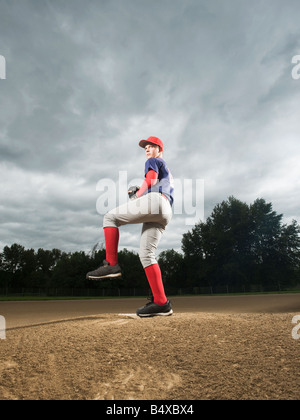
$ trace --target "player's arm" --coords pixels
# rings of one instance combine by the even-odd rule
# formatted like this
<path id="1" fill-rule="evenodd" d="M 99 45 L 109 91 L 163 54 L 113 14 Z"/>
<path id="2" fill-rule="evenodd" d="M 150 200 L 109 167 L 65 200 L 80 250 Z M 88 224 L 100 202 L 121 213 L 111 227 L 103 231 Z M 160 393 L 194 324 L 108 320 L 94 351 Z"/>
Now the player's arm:
<path id="1" fill-rule="evenodd" d="M 158 174 L 157 172 L 153 170 L 149 170 L 147 174 L 146 175 L 145 179 L 139 190 L 137 191 L 136 195 L 138 198 L 142 196 L 148 189 L 155 185 L 158 181 Z"/>

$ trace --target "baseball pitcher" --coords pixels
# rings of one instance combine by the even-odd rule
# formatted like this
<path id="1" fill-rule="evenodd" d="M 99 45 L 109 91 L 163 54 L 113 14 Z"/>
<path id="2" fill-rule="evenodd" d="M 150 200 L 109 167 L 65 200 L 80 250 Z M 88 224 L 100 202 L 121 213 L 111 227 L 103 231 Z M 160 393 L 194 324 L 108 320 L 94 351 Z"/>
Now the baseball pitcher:
<path id="1" fill-rule="evenodd" d="M 119 226 L 142 223 L 142 227 L 139 256 L 151 289 L 153 297 L 151 302 L 137 310 L 137 315 L 141 317 L 162 316 L 172 315 L 173 311 L 170 302 L 166 297 L 162 280 L 161 271 L 156 259 L 156 250 L 163 234 L 172 217 L 173 195 L 174 190 L 173 183 L 173 178 L 169 169 L 162 156 L 164 149 L 164 144 L 159 138 L 151 136 L 146 140 L 141 140 L 138 145 L 144 149 L 147 159 L 145 165 L 145 180 L 141 186 L 132 186 L 128 188 L 129 202 L 110 211 L 104 216 L 103 222 L 106 250 L 106 259 L 101 267 L 87 274 L 87 279 L 96 280 L 107 278 L 118 277 L 122 275 L 118 260 Z"/>

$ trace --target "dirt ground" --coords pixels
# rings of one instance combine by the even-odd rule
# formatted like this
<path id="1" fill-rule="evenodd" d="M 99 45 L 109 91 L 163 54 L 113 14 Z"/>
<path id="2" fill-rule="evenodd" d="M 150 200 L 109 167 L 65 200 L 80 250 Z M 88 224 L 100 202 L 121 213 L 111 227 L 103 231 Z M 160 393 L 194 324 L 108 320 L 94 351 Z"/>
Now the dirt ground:
<path id="1" fill-rule="evenodd" d="M 0 341 L 0 400 L 143 400 L 262 399 L 277 400 L 282 399 L 299 400 L 300 374 L 300 341 L 292 338 L 293 317 L 300 314 L 300 295 L 268 295 L 268 296 L 193 298 L 174 298 L 175 313 L 172 317 L 140 319 L 130 314 L 145 300 L 133 299 L 122 299 L 114 301 L 0 302 L 0 315 L 5 316 L 7 324 L 6 339 Z"/>

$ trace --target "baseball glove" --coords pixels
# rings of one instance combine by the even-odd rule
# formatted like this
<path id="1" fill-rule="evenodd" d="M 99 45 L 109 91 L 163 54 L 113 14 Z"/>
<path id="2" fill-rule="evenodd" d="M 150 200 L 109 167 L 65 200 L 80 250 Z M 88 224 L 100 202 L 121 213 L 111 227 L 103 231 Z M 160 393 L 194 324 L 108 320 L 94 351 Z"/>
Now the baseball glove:
<path id="1" fill-rule="evenodd" d="M 139 191 L 140 187 L 136 186 L 130 186 L 128 189 L 128 194 L 130 199 L 133 200 L 137 198 L 136 193 Z"/>

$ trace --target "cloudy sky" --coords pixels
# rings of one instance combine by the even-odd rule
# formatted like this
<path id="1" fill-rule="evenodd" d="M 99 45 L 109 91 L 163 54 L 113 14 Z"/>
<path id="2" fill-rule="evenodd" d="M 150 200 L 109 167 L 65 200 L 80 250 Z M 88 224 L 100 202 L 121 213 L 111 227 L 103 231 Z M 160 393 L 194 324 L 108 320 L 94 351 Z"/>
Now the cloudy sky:
<path id="1" fill-rule="evenodd" d="M 0 0 L 0 53 L 6 60 L 6 79 L 0 80 L 0 248 L 16 242 L 28 248 L 61 249 L 65 251 L 90 250 L 95 243 L 104 241 L 102 226 L 103 215 L 96 207 L 104 193 L 98 189 L 105 179 L 117 186 L 106 193 L 123 197 L 126 181 L 143 178 L 145 157 L 138 145 L 140 139 L 155 135 L 164 141 L 166 150 L 164 157 L 177 182 L 177 211 L 163 238 L 159 250 L 174 248 L 180 251 L 182 235 L 193 227 L 187 224 L 187 218 L 199 218 L 199 209 L 204 205 L 204 217 L 209 216 L 214 206 L 232 195 L 249 204 L 259 197 L 273 203 L 274 210 L 284 214 L 285 221 L 300 220 L 299 192 L 300 180 L 300 120 L 299 116 L 300 81 L 292 77 L 292 58 L 300 53 L 299 0 L 81 0 Z M 137 250 L 140 226 L 125 226 L 121 230 L 120 247 Z M 189 215 L 184 203 L 192 194 L 197 213 Z"/>

